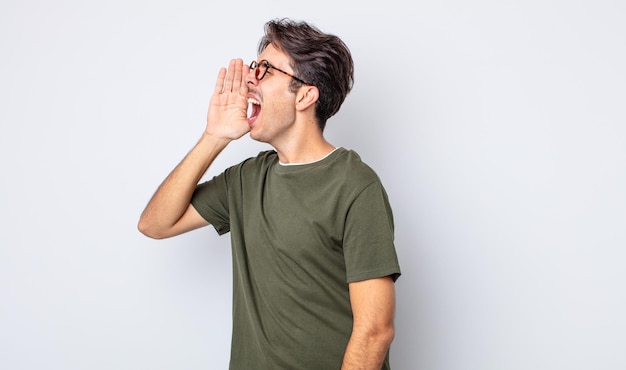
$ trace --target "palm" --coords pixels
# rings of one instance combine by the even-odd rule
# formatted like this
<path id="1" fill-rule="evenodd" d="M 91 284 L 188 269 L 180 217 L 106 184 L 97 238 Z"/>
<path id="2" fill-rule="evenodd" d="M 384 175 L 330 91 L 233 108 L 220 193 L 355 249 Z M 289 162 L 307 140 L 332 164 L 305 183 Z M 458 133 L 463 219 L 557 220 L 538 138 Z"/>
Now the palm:
<path id="1" fill-rule="evenodd" d="M 209 109 L 207 117 L 207 133 L 220 137 L 232 139 L 236 139 L 242 136 L 250 130 L 247 120 L 247 86 L 245 82 L 243 70 L 243 63 L 241 59 L 231 60 L 228 70 L 221 69 L 215 86 L 215 90 L 209 104 Z"/>

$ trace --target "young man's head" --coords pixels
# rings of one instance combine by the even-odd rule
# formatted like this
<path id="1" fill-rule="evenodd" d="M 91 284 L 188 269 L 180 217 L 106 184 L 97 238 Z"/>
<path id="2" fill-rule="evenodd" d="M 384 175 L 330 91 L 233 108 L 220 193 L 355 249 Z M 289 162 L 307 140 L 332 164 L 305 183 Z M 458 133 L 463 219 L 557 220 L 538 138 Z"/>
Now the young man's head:
<path id="1" fill-rule="evenodd" d="M 350 51 L 343 41 L 336 36 L 324 33 L 315 27 L 305 22 L 299 22 L 287 19 L 280 19 L 267 22 L 265 26 L 265 34 L 259 42 L 258 54 L 262 53 L 270 45 L 287 55 L 291 60 L 290 66 L 293 73 L 278 70 L 292 77 L 290 87 L 294 92 L 303 84 L 315 86 L 319 91 L 315 114 L 318 126 L 323 131 L 327 120 L 337 113 L 353 86 L 354 76 L 354 67 Z"/>

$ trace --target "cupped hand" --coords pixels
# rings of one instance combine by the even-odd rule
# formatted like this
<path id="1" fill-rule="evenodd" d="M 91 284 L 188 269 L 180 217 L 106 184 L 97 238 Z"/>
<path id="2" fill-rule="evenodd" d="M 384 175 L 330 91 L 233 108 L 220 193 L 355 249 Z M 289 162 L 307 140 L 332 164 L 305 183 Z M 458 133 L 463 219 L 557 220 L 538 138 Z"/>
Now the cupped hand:
<path id="1" fill-rule="evenodd" d="M 206 133 L 216 137 L 228 139 L 238 139 L 246 133 L 250 131 L 247 118 L 247 110 L 248 106 L 247 97 L 248 88 L 245 79 L 246 76 L 249 71 L 249 67 L 243 64 L 243 59 L 232 59 L 229 64 L 228 70 L 221 68 L 218 75 L 213 94 L 210 101 L 207 117 Z"/>

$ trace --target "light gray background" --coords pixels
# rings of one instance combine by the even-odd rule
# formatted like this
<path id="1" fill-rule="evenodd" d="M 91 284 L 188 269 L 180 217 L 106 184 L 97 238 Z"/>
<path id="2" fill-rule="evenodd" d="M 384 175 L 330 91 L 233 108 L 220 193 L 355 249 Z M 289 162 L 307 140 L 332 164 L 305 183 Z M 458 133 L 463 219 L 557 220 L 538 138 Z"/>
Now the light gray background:
<path id="1" fill-rule="evenodd" d="M 229 354 L 231 268 L 228 236 L 219 237 L 209 228 L 165 241 L 149 240 L 136 231 L 137 218 L 159 183 L 195 143 L 204 128 L 206 109 L 218 69 L 234 57 L 253 60 L 265 20 L 286 16 L 306 20 L 345 39 L 356 60 L 356 83 L 341 112 L 328 123 L 327 136 L 334 144 L 357 150 L 384 180 L 395 212 L 397 248 L 404 274 L 397 283 L 397 335 L 391 351 L 395 370 L 576 369 L 626 369 L 626 268 L 626 164 L 626 51 L 626 8 L 623 1 L 427 1 L 340 2 L 250 1 L 235 2 L 119 0 L 102 2 L 84 1 L 2 0 L 0 8 L 0 369 L 226 369 Z M 208 175 L 268 148 L 245 137 L 224 152 Z"/>

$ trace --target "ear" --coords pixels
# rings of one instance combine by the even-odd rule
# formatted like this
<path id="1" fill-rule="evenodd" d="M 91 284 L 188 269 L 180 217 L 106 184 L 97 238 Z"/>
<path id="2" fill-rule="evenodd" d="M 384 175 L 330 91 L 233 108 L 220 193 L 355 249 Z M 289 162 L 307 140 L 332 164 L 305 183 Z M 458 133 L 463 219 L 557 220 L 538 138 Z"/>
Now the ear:
<path id="1" fill-rule="evenodd" d="M 309 85 L 303 85 L 298 91 L 296 98 L 296 109 L 301 111 L 305 110 L 314 105 L 317 101 L 319 97 L 319 91 L 317 87 Z"/>

